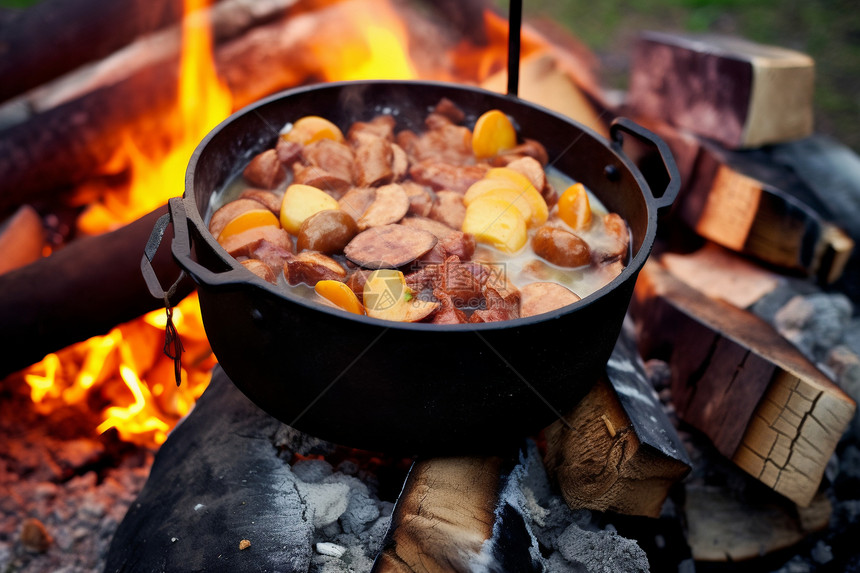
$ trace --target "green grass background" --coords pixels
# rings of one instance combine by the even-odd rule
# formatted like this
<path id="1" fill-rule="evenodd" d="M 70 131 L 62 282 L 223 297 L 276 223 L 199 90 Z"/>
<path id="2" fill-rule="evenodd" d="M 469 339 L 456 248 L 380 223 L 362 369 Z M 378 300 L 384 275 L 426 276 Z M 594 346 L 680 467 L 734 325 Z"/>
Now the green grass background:
<path id="1" fill-rule="evenodd" d="M 627 85 L 629 60 L 634 40 L 641 30 L 719 33 L 743 37 L 754 41 L 798 50 L 814 57 L 816 65 L 815 112 L 816 132 L 829 134 L 860 152 L 860 4 L 855 0 L 544 0 L 523 0 L 525 18 L 540 16 L 552 18 L 588 46 L 600 58 L 602 79 L 606 86 L 622 89 Z M 507 11 L 508 2 L 498 2 L 501 8 Z"/>

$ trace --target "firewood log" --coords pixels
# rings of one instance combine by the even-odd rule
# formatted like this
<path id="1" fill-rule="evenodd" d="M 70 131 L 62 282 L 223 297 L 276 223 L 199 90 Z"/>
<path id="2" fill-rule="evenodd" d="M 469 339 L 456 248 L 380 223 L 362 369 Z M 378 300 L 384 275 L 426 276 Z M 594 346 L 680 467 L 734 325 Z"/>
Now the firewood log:
<path id="1" fill-rule="evenodd" d="M 676 35 L 647 31 L 641 35 L 634 49 L 631 67 L 629 98 L 630 105 L 640 115 L 666 121 L 676 126 L 720 142 L 730 148 L 752 147 L 797 139 L 811 134 L 813 125 L 812 102 L 814 74 L 814 61 L 809 56 L 792 50 L 758 44 L 738 38 L 715 36 Z"/>
<path id="2" fill-rule="evenodd" d="M 28 265 L 0 275 L 0 317 L 0 338 L 3 342 L 0 377 L 39 361 L 47 354 L 96 335 L 103 335 L 116 325 L 163 306 L 164 302 L 151 297 L 141 273 L 140 264 L 143 251 L 156 220 L 167 211 L 162 207 L 136 221 L 111 233 L 77 240 L 67 247 Z M 180 269 L 173 260 L 168 247 L 164 244 L 153 261 L 153 267 L 164 288 L 168 288 L 178 277 Z M 181 285 L 173 302 L 177 302 L 192 290 L 193 283 L 186 279 Z"/>
<path id="3" fill-rule="evenodd" d="M 735 152 L 720 148 L 711 143 L 702 142 L 694 170 L 678 200 L 676 211 L 682 221 L 699 235 L 734 251 L 752 256 L 768 264 L 818 279 L 821 283 L 831 283 L 840 277 L 854 249 L 854 240 L 835 223 L 833 212 L 822 197 L 816 195 L 790 168 L 777 164 L 762 150 Z"/>
<path id="4" fill-rule="evenodd" d="M 728 303 L 710 298 L 675 278 L 657 263 L 652 260 L 642 270 L 634 293 L 631 312 L 639 327 L 639 343 L 643 358 L 659 357 L 669 362 L 672 372 L 672 398 L 680 418 L 707 435 L 721 453 L 758 480 L 801 506 L 808 505 L 818 489 L 826 464 L 851 420 L 857 405 L 850 398 L 769 325 L 753 315 Z"/>
<path id="5" fill-rule="evenodd" d="M 504 455 L 480 457 L 443 457 L 418 460 L 413 464 L 393 512 L 390 527 L 373 567 L 373 573 L 425 573 L 466 572 L 480 570 L 479 564 L 494 563 L 497 570 L 529 572 L 539 570 L 529 552 L 530 542 L 515 533 L 524 529 L 521 515 L 501 497 L 517 457 Z M 505 536 L 521 541 L 504 543 Z"/>
<path id="6" fill-rule="evenodd" d="M 633 339 L 627 331 L 622 333 L 607 366 L 606 374 L 574 409 L 564 417 L 567 425 L 558 420 L 546 429 L 547 449 L 545 460 L 548 472 L 555 478 L 569 507 L 657 517 L 672 485 L 689 473 L 691 463 L 675 430 L 662 408 L 656 394 L 646 378 L 644 368 Z"/>

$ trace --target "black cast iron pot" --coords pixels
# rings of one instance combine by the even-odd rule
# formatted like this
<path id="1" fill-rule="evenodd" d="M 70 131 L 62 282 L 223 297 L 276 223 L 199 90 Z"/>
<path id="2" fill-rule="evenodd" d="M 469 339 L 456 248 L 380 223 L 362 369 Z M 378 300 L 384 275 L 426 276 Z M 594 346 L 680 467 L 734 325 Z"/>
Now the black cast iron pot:
<path id="1" fill-rule="evenodd" d="M 617 339 L 637 276 L 653 246 L 658 210 L 671 204 L 679 187 L 677 171 L 665 143 L 629 120 L 619 119 L 611 126 L 612 143 L 587 128 L 560 115 L 513 97 L 457 85 L 431 82 L 369 81 L 315 85 L 283 92 L 241 110 L 216 127 L 200 144 L 189 162 L 184 196 L 169 201 L 175 236 L 171 246 L 175 259 L 197 284 L 205 329 L 213 351 L 227 375 L 250 399 L 279 420 L 319 438 L 354 447 L 407 454 L 440 454 L 488 451 L 541 429 L 574 406 L 589 390 L 604 367 Z M 553 166 L 589 187 L 609 209 L 624 217 L 632 230 L 632 259 L 619 277 L 586 299 L 551 313 L 507 322 L 448 326 L 388 322 L 338 311 L 293 297 L 252 274 L 226 253 L 209 233 L 205 222 L 211 197 L 256 154 L 274 145 L 280 127 L 305 115 L 322 115 L 343 128 L 381 113 L 393 113 L 399 127 L 421 131 L 426 114 L 443 96 L 453 100 L 473 122 L 482 112 L 496 107 L 515 119 L 519 135 L 543 142 Z M 657 149 L 667 170 L 669 185 L 656 197 L 641 173 L 620 148 L 625 133 Z"/>

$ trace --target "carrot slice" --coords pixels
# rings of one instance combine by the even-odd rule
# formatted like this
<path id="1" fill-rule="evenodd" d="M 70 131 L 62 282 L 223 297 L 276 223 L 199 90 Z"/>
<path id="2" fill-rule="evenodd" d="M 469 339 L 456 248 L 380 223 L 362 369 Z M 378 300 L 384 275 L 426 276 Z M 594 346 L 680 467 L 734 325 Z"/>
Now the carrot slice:
<path id="1" fill-rule="evenodd" d="M 365 315 L 365 310 L 355 294 L 345 283 L 335 280 L 321 280 L 316 283 L 314 287 L 316 293 L 329 301 L 339 308 L 352 313 L 361 315 Z"/>
<path id="2" fill-rule="evenodd" d="M 219 243 L 230 237 L 254 228 L 264 226 L 272 226 L 279 227 L 279 222 L 277 217 L 270 211 L 266 209 L 257 209 L 243 212 L 228 222 L 219 235 L 217 239 Z"/>
<path id="3" fill-rule="evenodd" d="M 475 157 L 479 159 L 486 159 L 492 157 L 505 150 L 516 146 L 516 132 L 511 122 L 505 114 L 499 110 L 494 109 L 486 112 L 479 117 L 474 127 L 472 138 L 472 146 Z"/>
<path id="4" fill-rule="evenodd" d="M 592 219 L 592 212 L 587 192 L 584 186 L 580 182 L 570 186 L 560 197 L 558 203 L 558 214 L 562 220 L 575 230 L 586 229 L 591 225 Z"/>

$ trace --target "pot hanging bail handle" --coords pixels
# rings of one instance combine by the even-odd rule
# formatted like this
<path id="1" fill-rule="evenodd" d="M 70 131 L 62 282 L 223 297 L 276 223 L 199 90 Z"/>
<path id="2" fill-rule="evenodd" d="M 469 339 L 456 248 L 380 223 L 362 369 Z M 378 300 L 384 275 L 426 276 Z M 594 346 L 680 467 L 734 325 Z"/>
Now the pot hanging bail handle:
<path id="1" fill-rule="evenodd" d="M 509 24 L 507 74 L 508 78 L 507 89 L 507 94 L 516 97 L 518 94 L 519 70 L 521 35 L 522 9 L 522 0 L 511 0 L 509 8 Z"/>
<path id="2" fill-rule="evenodd" d="M 171 213 L 165 213 L 156 222 L 145 247 L 141 262 L 141 271 L 150 294 L 155 298 L 163 300 L 166 314 L 164 354 L 174 362 L 174 373 L 177 386 L 181 385 L 181 355 L 184 350 L 180 337 L 172 319 L 173 307 L 171 300 L 183 280 L 187 275 L 182 269 L 175 282 L 165 291 L 152 266 L 152 261 L 160 245 L 167 227 L 172 221 Z"/>
<path id="3" fill-rule="evenodd" d="M 649 130 L 644 128 L 628 118 L 618 117 L 610 124 L 610 137 L 613 146 L 620 150 L 623 144 L 624 134 L 629 134 L 643 143 L 656 149 L 665 170 L 665 177 L 646 179 L 655 205 L 659 209 L 669 207 L 674 201 L 680 189 L 681 184 L 680 175 L 676 163 L 669 147 L 661 138 Z M 664 184 L 663 192 L 658 194 L 654 192 L 654 184 Z"/>

